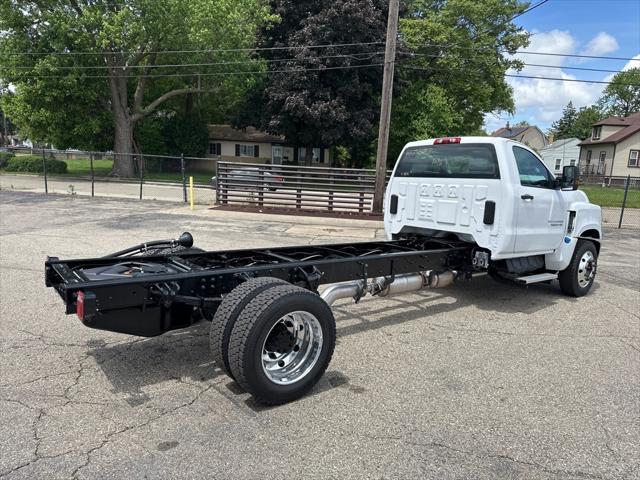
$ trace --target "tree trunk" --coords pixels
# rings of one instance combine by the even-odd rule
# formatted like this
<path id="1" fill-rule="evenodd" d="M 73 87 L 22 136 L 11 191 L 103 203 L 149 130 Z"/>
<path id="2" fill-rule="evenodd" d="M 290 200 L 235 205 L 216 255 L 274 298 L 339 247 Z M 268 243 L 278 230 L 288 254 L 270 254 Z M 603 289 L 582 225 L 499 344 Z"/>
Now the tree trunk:
<path id="1" fill-rule="evenodd" d="M 114 146 L 114 157 L 113 174 L 119 177 L 135 177 L 135 172 L 133 158 L 133 123 L 127 115 L 122 114 L 114 116 L 115 137 Z"/>

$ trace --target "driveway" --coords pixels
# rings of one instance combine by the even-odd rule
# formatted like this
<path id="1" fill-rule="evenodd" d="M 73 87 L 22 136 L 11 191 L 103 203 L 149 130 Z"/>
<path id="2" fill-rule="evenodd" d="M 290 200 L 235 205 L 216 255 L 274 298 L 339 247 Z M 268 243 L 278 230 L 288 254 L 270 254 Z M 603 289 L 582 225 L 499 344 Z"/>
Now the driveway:
<path id="1" fill-rule="evenodd" d="M 379 222 L 245 214 L 197 209 L 193 213 L 182 205 L 2 191 L 0 201 L 0 479 L 137 478 L 303 479 L 351 478 L 508 479 L 632 479 L 640 476 L 640 328 L 638 303 L 640 256 L 636 231 L 607 232 L 594 292 L 578 300 L 561 296 L 556 284 L 523 288 L 499 284 L 486 277 L 446 289 L 386 299 L 364 299 L 358 306 L 344 300 L 335 304 L 339 343 L 328 371 L 309 396 L 277 408 L 262 408 L 211 364 L 206 324 L 148 339 L 85 329 L 74 316 L 64 316 L 62 301 L 43 283 L 43 261 L 47 254 L 63 258 L 98 256 L 144 240 L 174 237 L 184 230 L 192 231 L 199 247 L 214 249 L 370 240 L 384 236 Z"/>

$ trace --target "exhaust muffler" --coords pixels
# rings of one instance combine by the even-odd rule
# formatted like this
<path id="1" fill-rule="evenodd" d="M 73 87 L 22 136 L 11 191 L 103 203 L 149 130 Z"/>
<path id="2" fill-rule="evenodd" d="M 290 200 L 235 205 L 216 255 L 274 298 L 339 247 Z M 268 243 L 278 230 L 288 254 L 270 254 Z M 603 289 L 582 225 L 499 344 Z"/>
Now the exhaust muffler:
<path id="1" fill-rule="evenodd" d="M 367 294 L 384 297 L 388 296 L 417 291 L 427 288 L 443 288 L 453 284 L 458 273 L 450 270 L 442 272 L 428 271 L 399 275 L 391 277 L 377 277 L 366 283 L 361 280 L 333 284 L 329 286 L 322 292 L 321 296 L 328 305 L 332 305 L 336 300 L 344 298 L 352 298 L 357 302 Z"/>

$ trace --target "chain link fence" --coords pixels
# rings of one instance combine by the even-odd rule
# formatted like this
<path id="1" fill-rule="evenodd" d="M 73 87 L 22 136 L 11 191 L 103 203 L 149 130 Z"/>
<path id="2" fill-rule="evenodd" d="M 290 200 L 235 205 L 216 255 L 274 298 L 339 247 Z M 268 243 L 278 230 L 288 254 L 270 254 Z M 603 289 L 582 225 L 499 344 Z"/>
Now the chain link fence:
<path id="1" fill-rule="evenodd" d="M 621 228 L 640 228 L 640 177 L 621 177 L 598 175 L 585 175 L 580 178 L 580 189 L 584 191 L 591 202 L 601 206 L 602 210 L 603 222 L 605 226 Z"/>
<path id="2" fill-rule="evenodd" d="M 135 154 L 126 155 L 131 171 L 128 175 L 116 177 L 112 175 L 115 156 L 114 152 L 89 152 L 72 150 L 35 149 L 24 147 L 11 147 L 8 152 L 0 151 L 0 188 L 38 191 L 76 195 L 104 196 L 137 199 L 152 199 L 190 204 L 190 191 L 193 191 L 193 204 L 216 205 L 216 174 L 219 157 L 191 157 L 183 156 Z M 620 228 L 640 228 L 640 177 L 618 177 L 593 174 L 580 176 L 580 187 L 588 196 L 590 201 L 602 207 L 604 226 Z M 193 189 L 188 188 L 193 181 Z M 273 197 L 273 192 L 267 192 Z"/>
<path id="3" fill-rule="evenodd" d="M 194 204 L 214 205 L 215 201 L 214 180 L 218 157 L 197 157 L 162 155 L 132 154 L 115 154 L 111 152 L 88 152 L 22 148 L 10 148 L 10 156 L 5 156 L 0 165 L 2 172 L 2 188 L 8 189 L 13 188 L 76 195 L 104 196 L 125 198 L 152 199 L 166 201 L 189 203 L 192 190 Z M 129 172 L 117 177 L 113 175 L 115 156 L 125 159 Z"/>

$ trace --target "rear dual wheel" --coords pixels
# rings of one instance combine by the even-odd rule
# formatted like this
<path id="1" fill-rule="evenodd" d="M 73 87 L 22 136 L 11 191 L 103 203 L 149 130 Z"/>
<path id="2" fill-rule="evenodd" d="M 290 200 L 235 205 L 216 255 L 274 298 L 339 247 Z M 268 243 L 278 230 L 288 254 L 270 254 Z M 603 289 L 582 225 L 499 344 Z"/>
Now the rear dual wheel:
<path id="1" fill-rule="evenodd" d="M 272 284 L 253 294 L 245 294 L 241 311 L 231 323 L 227 347 L 223 362 L 236 382 L 262 403 L 275 405 L 291 401 L 303 395 L 314 386 L 324 373 L 331 359 L 335 345 L 335 321 L 330 308 L 319 296 L 304 289 L 280 282 Z"/>

